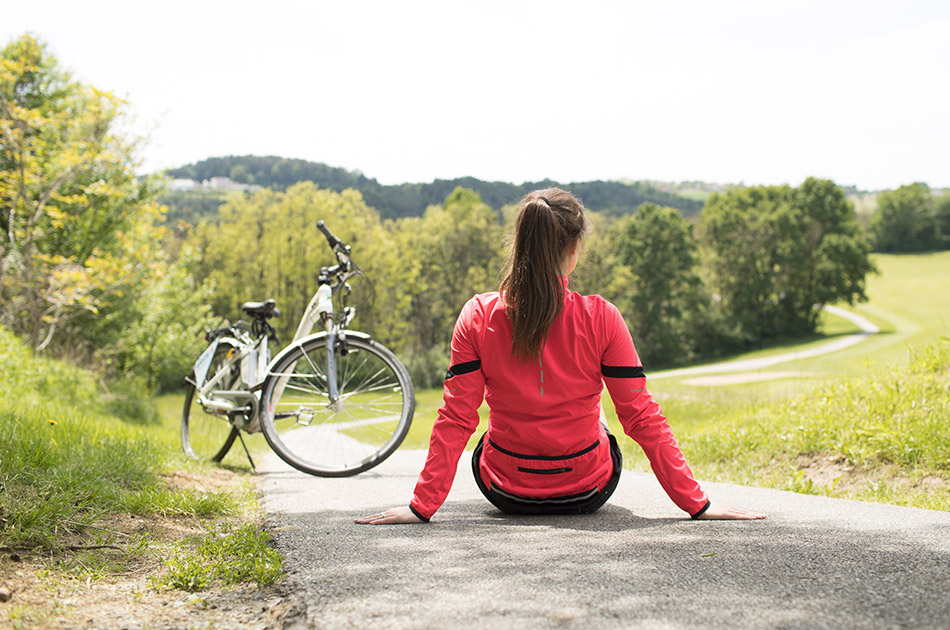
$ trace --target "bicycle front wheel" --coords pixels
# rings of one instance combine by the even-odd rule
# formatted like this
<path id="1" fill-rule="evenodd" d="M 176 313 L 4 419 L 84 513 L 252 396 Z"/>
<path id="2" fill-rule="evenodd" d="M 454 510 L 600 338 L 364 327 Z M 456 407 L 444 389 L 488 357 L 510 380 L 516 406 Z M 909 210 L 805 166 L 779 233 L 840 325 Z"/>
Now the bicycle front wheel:
<path id="1" fill-rule="evenodd" d="M 408 372 L 392 352 L 370 339 L 350 337 L 335 349 L 336 377 L 339 395 L 336 401 L 330 401 L 327 376 L 328 352 L 326 337 L 321 337 L 298 344 L 274 365 L 267 378 L 261 401 L 261 429 L 267 441 L 276 454 L 293 467 L 310 474 L 327 477 L 339 477 L 357 474 L 379 464 L 395 451 L 407 434 L 414 412 L 414 394 Z"/>
<path id="2" fill-rule="evenodd" d="M 229 421 L 224 413 L 205 410 L 197 400 L 193 374 L 187 384 L 181 426 L 181 441 L 183 450 L 186 456 L 192 459 L 220 462 L 231 448 L 239 432 Z M 210 373 L 215 374 L 227 363 L 229 351 L 235 348 L 231 344 L 219 343 L 211 363 Z M 240 367 L 234 364 L 225 378 L 221 389 L 230 389 L 240 380 Z"/>

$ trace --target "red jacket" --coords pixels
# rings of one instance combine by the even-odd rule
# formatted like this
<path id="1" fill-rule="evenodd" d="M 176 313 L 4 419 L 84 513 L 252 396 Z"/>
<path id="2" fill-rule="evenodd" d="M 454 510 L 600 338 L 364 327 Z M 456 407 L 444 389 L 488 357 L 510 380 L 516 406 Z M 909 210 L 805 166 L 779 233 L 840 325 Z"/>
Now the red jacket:
<path id="1" fill-rule="evenodd" d="M 501 298 L 497 292 L 476 295 L 463 306 L 453 333 L 450 366 L 444 385 L 444 402 L 433 428 L 426 462 L 409 505 L 421 518 L 429 519 L 447 498 L 462 451 L 480 421 L 477 411 L 484 397 L 490 407 L 489 424 L 479 471 L 486 485 L 520 497 L 539 498 L 570 496 L 603 487 L 612 474 L 612 463 L 605 431 L 599 420 L 601 395 L 605 382 L 625 432 L 643 448 L 662 487 L 679 507 L 692 515 L 704 509 L 708 499 L 694 478 L 660 409 L 645 386 L 643 370 L 629 332 L 617 308 L 599 296 L 585 296 L 566 290 L 564 306 L 551 328 L 537 362 L 515 363 L 511 362 L 512 332 Z"/>

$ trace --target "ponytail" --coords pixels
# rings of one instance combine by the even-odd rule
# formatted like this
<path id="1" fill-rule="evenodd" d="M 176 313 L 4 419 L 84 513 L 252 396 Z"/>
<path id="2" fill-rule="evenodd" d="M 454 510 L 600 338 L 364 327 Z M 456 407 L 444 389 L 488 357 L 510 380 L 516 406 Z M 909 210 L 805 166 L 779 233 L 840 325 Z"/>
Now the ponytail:
<path id="1" fill-rule="evenodd" d="M 507 272 L 500 287 L 513 333 L 512 355 L 515 360 L 528 361 L 539 355 L 543 347 L 547 334 L 561 310 L 565 294 L 562 265 L 572 246 L 576 248 L 589 228 L 581 203 L 568 193 L 555 187 L 530 193 L 522 199 L 521 208 L 516 218 L 512 245 L 509 254 Z"/>

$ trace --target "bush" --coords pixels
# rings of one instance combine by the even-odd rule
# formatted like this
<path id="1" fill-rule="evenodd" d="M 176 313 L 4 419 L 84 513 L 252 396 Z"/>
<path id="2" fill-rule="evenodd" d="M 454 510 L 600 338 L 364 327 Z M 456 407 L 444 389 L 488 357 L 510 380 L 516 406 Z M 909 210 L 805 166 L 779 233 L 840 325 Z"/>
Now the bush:
<path id="1" fill-rule="evenodd" d="M 415 389 L 441 388 L 444 381 L 446 372 L 449 366 L 450 357 L 448 349 L 444 346 L 437 346 L 427 350 L 406 356 L 403 360 Z"/>

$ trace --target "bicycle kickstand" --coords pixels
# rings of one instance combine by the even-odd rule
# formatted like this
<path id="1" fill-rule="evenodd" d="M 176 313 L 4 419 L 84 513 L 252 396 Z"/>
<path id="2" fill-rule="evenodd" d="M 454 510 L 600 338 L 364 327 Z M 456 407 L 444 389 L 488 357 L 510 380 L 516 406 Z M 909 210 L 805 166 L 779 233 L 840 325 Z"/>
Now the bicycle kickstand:
<path id="1" fill-rule="evenodd" d="M 251 466 L 253 472 L 256 472 L 256 467 L 251 456 L 244 440 L 241 432 L 238 432 L 238 436 L 241 442 L 242 446 Z"/>

